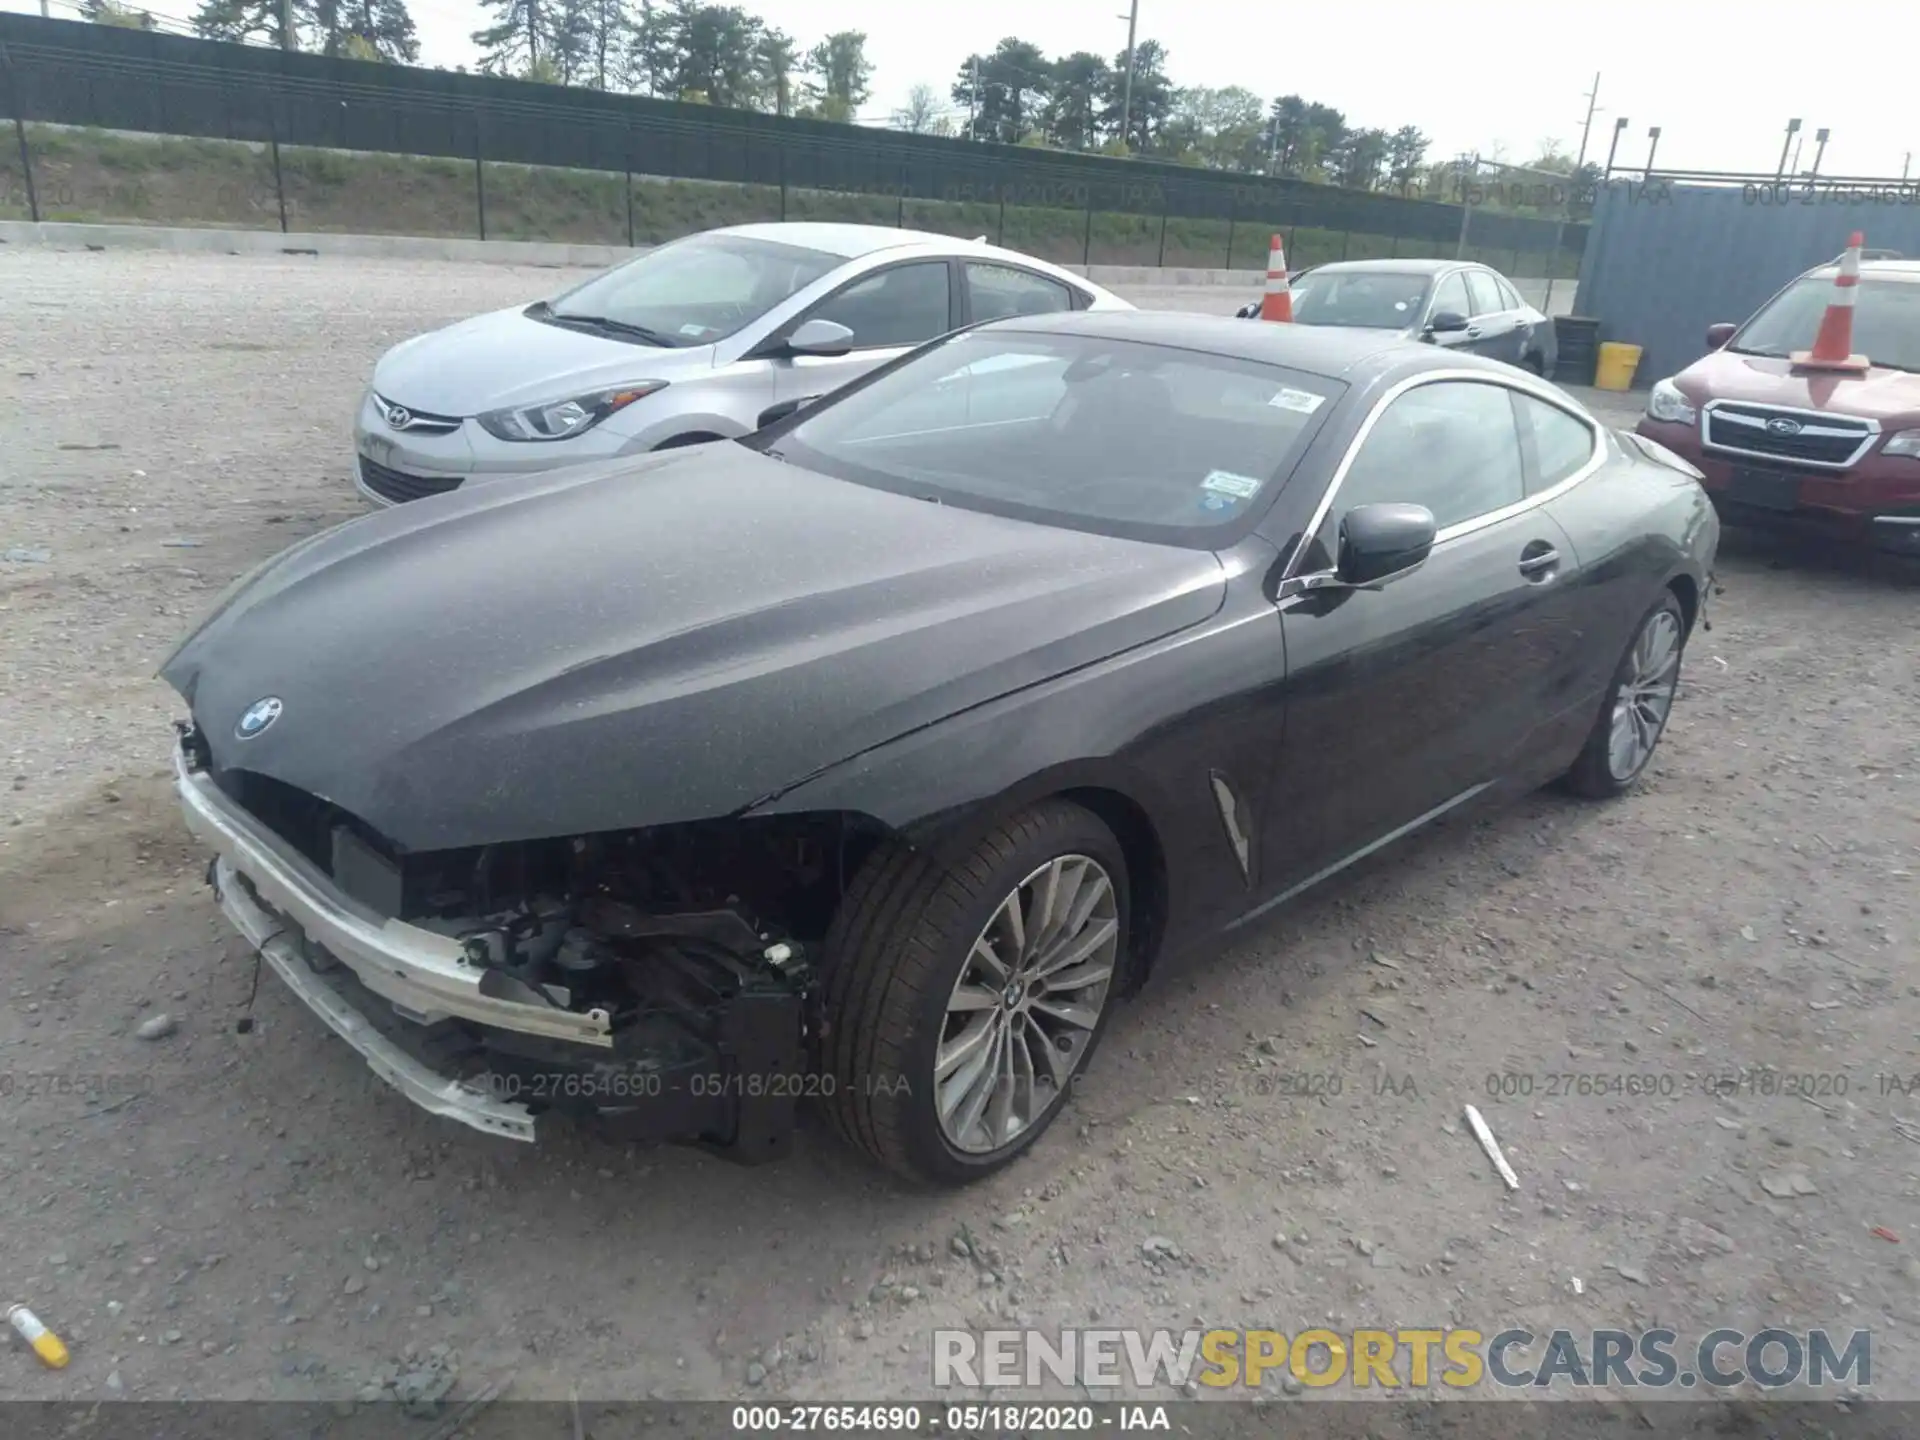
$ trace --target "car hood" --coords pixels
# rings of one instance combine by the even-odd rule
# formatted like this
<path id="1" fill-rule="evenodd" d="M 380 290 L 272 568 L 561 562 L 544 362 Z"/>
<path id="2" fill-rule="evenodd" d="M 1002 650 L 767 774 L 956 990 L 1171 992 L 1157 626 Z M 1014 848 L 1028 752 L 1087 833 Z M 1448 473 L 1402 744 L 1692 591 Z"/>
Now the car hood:
<path id="1" fill-rule="evenodd" d="M 468 417 L 506 406 L 547 402 L 650 379 L 672 380 L 712 370 L 714 347 L 666 348 L 611 338 L 528 318 L 523 306 L 479 316 L 408 340 L 387 353 L 376 365 L 371 385 L 380 396 L 423 414 Z"/>
<path id="2" fill-rule="evenodd" d="M 1890 426 L 1901 423 L 1920 424 L 1920 373 L 1876 367 L 1860 374 L 1796 370 L 1787 359 L 1739 354 L 1724 350 L 1710 353 L 1674 377 L 1674 384 L 1696 404 L 1715 398 L 1831 411 L 1850 416 L 1875 419 Z"/>
<path id="3" fill-rule="evenodd" d="M 240 586 L 163 666 L 162 676 L 189 701 L 218 773 L 238 767 L 333 801 L 404 849 L 421 850 L 640 827 L 731 814 L 850 757 L 957 712 L 1206 620 L 1224 599 L 1224 570 L 1213 553 L 1127 541 L 966 511 L 826 478 L 725 441 L 618 462 L 501 481 L 358 518 L 293 548 Z M 281 700 L 280 718 L 248 740 L 235 733 L 240 714 L 266 696 Z"/>

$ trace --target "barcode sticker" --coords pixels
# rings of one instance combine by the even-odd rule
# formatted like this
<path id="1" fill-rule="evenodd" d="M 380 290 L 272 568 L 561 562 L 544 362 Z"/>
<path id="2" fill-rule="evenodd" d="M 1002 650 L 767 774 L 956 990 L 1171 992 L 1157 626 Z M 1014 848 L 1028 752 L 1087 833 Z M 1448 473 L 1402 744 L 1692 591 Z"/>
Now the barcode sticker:
<path id="1" fill-rule="evenodd" d="M 1208 492 L 1240 499 L 1247 499 L 1256 494 L 1262 482 L 1256 478 L 1219 470 L 1208 472 L 1200 488 Z"/>
<path id="2" fill-rule="evenodd" d="M 1324 397 L 1313 393 L 1291 388 L 1283 387 L 1267 402 L 1271 406 L 1309 415 L 1315 412 L 1323 402 Z"/>

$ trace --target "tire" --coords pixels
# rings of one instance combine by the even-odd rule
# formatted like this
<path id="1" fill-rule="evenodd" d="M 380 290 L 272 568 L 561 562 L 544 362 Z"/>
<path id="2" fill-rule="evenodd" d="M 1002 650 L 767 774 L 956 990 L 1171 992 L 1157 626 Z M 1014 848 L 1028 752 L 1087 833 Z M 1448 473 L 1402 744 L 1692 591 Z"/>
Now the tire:
<path id="1" fill-rule="evenodd" d="M 655 451 L 675 449 L 708 442 L 724 438 L 719 435 L 707 432 L 693 432 L 675 436 L 661 442 L 653 447 Z"/>
<path id="2" fill-rule="evenodd" d="M 929 1186 L 966 1184 L 1002 1169 L 1036 1142 L 1062 1111 L 1116 1008 L 1130 936 L 1126 860 L 1111 831 L 1093 814 L 1064 800 L 1048 800 L 997 827 L 952 869 L 905 845 L 886 843 L 861 866 L 830 928 L 825 947 L 824 1068 L 831 1081 L 830 1113 L 838 1130 L 857 1150 L 896 1175 Z M 1015 1001 L 1019 969 L 991 974 L 976 946 L 987 940 L 989 957 L 1018 956 L 1005 906 L 1019 896 L 1022 919 L 1036 909 L 1049 875 L 1075 890 L 1061 909 L 1069 921 L 1083 903 L 1091 907 L 1067 954 L 1099 937 L 1091 957 L 1055 970 L 1056 992 L 1038 980 Z M 994 1083 L 971 1123 L 966 1100 L 981 1097 L 964 1077 L 991 1064 Z M 1043 943 L 1029 959 L 1040 966 L 1056 958 Z M 936 1071 L 944 1043 L 951 1067 L 941 1085 Z"/>
<path id="3" fill-rule="evenodd" d="M 1685 614 L 1675 594 L 1667 590 L 1643 617 L 1617 666 L 1595 724 L 1575 762 L 1563 778 L 1566 789 L 1591 800 L 1615 797 L 1634 787 L 1649 765 L 1671 713 L 1688 633 Z M 1616 745 L 1616 725 L 1627 725 L 1643 745 Z M 1652 680 L 1645 678 L 1649 665 L 1659 670 Z M 1631 696 L 1636 689 L 1642 698 L 1636 705 Z M 1665 650 L 1661 649 L 1661 635 L 1667 637 Z"/>
<path id="4" fill-rule="evenodd" d="M 1521 367 L 1537 377 L 1545 378 L 1545 367 L 1543 358 L 1537 351 L 1524 356 Z"/>

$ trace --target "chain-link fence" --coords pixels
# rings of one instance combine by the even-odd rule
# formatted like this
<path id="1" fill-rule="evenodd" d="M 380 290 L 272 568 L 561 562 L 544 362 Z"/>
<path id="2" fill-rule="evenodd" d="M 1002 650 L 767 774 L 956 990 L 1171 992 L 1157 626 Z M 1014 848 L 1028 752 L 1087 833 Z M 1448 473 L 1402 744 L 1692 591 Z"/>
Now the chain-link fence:
<path id="1" fill-rule="evenodd" d="M 0 216 L 645 245 L 713 226 L 757 220 L 838 219 L 980 236 L 1063 263 L 1262 269 L 1272 233 L 1286 234 L 1295 268 L 1345 258 L 1449 255 L 1457 248 L 1468 207 L 1282 179 L 837 125 L 570 88 L 204 42 L 107 27 L 0 13 L 0 80 L 15 152 L 0 168 Z M 1523 216 L 1471 216 L 1474 253 L 1516 275 L 1574 274 L 1584 233 Z"/>

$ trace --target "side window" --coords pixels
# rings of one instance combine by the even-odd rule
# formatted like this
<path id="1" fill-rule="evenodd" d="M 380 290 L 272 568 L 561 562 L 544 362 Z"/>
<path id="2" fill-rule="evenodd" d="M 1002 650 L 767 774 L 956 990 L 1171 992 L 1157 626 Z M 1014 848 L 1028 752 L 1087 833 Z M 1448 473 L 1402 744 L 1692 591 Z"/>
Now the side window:
<path id="1" fill-rule="evenodd" d="M 1072 310 L 1072 294 L 1067 286 L 1037 275 L 1011 267 L 968 261 L 965 267 L 974 320 L 981 321 L 1024 315 Z"/>
<path id="2" fill-rule="evenodd" d="M 1449 311 L 1464 316 L 1469 316 L 1473 313 L 1467 290 L 1460 272 L 1454 272 L 1443 279 L 1438 288 L 1428 314 L 1430 318 L 1434 315 Z"/>
<path id="3" fill-rule="evenodd" d="M 915 345 L 952 329 L 948 271 L 945 261 L 906 264 L 889 269 L 856 283 L 820 304 L 809 316 L 843 324 L 852 331 L 854 349 Z"/>
<path id="4" fill-rule="evenodd" d="M 1441 530 L 1523 500 L 1525 492 L 1519 434 L 1508 387 L 1491 383 L 1456 381 L 1419 385 L 1400 396 L 1381 414 L 1348 469 L 1318 539 L 1327 558 L 1336 555 L 1340 519 L 1350 509 L 1371 503 L 1410 503 L 1427 507 Z"/>
<path id="5" fill-rule="evenodd" d="M 1495 276 L 1495 280 L 1504 304 L 1504 308 L 1517 310 L 1523 308 L 1525 303 L 1509 283 L 1503 278 Z"/>
<path id="6" fill-rule="evenodd" d="M 1470 271 L 1465 274 L 1472 305 L 1471 315 L 1477 316 L 1497 313 L 1509 308 L 1493 275 L 1482 271 Z"/>
<path id="7" fill-rule="evenodd" d="M 1537 474 L 1536 489 L 1547 489 L 1567 479 L 1592 459 L 1596 439 L 1588 425 L 1558 407 L 1516 391 L 1515 401 L 1530 432 L 1535 454 Z"/>

